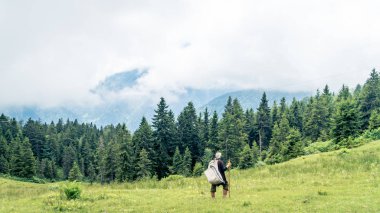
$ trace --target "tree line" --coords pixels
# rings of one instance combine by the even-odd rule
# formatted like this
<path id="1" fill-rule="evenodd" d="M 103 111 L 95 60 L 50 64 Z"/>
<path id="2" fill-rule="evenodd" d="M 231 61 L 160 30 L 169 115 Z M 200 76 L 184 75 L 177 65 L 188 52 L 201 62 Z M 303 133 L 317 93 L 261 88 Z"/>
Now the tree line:
<path id="1" fill-rule="evenodd" d="M 259 107 L 255 109 L 242 109 L 238 99 L 228 98 L 224 111 L 220 116 L 215 112 L 210 113 L 207 108 L 198 114 L 192 102 L 188 103 L 176 118 L 163 97 L 159 100 L 151 124 L 143 117 L 137 130 L 132 134 L 124 124 L 110 125 L 101 128 L 91 123 L 80 123 L 76 120 L 70 120 L 47 123 L 30 119 L 24 123 L 0 114 L 0 173 L 25 178 L 36 177 L 53 180 L 81 180 L 105 183 L 116 181 L 132 181 L 144 178 L 154 178 L 161 179 L 172 174 L 193 176 L 201 175 L 216 151 L 221 151 L 225 160 L 231 159 L 233 165 L 243 169 L 253 167 L 260 163 L 272 164 L 282 162 L 305 154 L 304 148 L 318 141 L 330 141 L 337 147 L 349 147 L 360 134 L 367 130 L 379 129 L 380 125 L 380 79 L 379 74 L 374 68 L 363 85 L 358 85 L 353 90 L 344 85 L 337 94 L 332 93 L 327 84 L 322 91 L 317 90 L 315 95 L 299 100 L 286 101 L 283 97 L 278 104 L 275 100 L 271 106 L 264 92 Z"/>

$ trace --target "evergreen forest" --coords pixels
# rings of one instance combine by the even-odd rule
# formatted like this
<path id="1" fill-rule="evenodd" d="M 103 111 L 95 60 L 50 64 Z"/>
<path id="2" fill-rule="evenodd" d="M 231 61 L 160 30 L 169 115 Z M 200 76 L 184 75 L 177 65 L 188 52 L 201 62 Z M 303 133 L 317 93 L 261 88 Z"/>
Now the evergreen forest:
<path id="1" fill-rule="evenodd" d="M 25 179 L 54 181 L 65 180 L 73 180 L 104 183 L 132 181 L 151 178 L 160 180 L 170 175 L 201 176 L 216 151 L 221 151 L 225 162 L 231 160 L 233 168 L 247 169 L 262 164 L 275 164 L 312 153 L 316 150 L 323 151 L 333 150 L 345 147 L 350 148 L 360 145 L 357 138 L 372 134 L 380 134 L 380 74 L 374 68 L 365 83 L 352 88 L 343 85 L 337 93 L 332 92 L 327 85 L 313 95 L 301 100 L 287 100 L 283 97 L 279 102 L 268 100 L 263 92 L 258 109 L 242 109 L 238 99 L 228 98 L 222 114 L 205 110 L 199 113 L 190 101 L 176 117 L 163 97 L 156 106 L 152 120 L 143 117 L 137 131 L 131 132 L 124 124 L 110 125 L 99 127 L 90 123 L 80 123 L 76 120 L 65 120 L 61 119 L 57 122 L 46 123 L 36 120 L 19 121 L 4 114 L 0 115 L 0 174 Z"/>

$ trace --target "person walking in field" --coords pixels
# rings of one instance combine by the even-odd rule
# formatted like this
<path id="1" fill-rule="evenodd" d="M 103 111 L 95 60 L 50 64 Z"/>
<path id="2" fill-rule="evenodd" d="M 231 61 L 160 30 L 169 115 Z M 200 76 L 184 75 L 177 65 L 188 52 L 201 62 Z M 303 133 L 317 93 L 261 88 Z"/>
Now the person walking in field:
<path id="1" fill-rule="evenodd" d="M 222 156 L 221 152 L 216 152 L 215 157 L 216 162 L 217 160 L 218 169 L 224 181 L 224 183 L 216 184 L 211 184 L 211 197 L 214 198 L 215 198 L 215 196 L 216 188 L 221 185 L 223 186 L 223 197 L 225 198 L 229 189 L 228 186 L 229 188 L 228 182 L 225 175 L 225 171 L 231 167 L 231 163 L 229 162 L 228 162 L 226 167 L 221 159 L 221 155 Z"/>

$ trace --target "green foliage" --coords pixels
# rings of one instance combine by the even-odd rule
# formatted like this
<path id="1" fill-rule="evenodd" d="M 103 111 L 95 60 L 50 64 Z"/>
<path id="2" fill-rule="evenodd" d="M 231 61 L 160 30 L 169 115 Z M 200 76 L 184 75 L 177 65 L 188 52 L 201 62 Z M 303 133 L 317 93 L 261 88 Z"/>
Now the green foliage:
<path id="1" fill-rule="evenodd" d="M 185 176 L 191 176 L 192 172 L 191 173 L 192 169 L 192 168 L 191 164 L 192 160 L 190 149 L 187 147 L 186 147 L 184 155 L 182 162 L 181 172 L 180 173 Z"/>
<path id="2" fill-rule="evenodd" d="M 210 149 L 212 153 L 214 153 L 219 150 L 220 150 L 219 140 L 218 135 L 219 130 L 218 115 L 215 110 L 214 112 L 211 120 L 210 133 L 209 140 L 206 147 Z"/>
<path id="3" fill-rule="evenodd" d="M 152 164 L 148 157 L 148 155 L 147 151 L 143 148 L 140 153 L 139 156 L 139 160 L 137 164 L 137 168 L 138 170 L 137 175 L 138 179 L 145 178 L 150 178 L 152 175 Z"/>
<path id="4" fill-rule="evenodd" d="M 238 164 L 239 160 L 239 155 L 242 150 L 244 145 L 248 142 L 248 138 L 244 130 L 245 123 L 244 122 L 244 114 L 240 104 L 237 99 L 234 99 L 233 103 L 228 102 L 225 108 L 225 112 L 223 113 L 223 117 L 220 123 L 219 127 L 219 135 L 220 147 L 224 157 Z M 230 97 L 229 100 L 231 102 Z"/>
<path id="5" fill-rule="evenodd" d="M 330 141 L 320 142 L 316 142 L 312 143 L 308 146 L 303 149 L 306 155 L 313 154 L 335 150 L 334 144 L 331 139 Z"/>
<path id="6" fill-rule="evenodd" d="M 375 109 L 377 110 L 373 110 L 370 117 L 369 121 L 369 125 L 368 129 L 371 130 L 372 130 L 376 129 L 380 127 L 380 109 Z"/>
<path id="7" fill-rule="evenodd" d="M 205 147 L 202 146 L 202 143 L 200 143 L 199 130 L 197 122 L 197 118 L 196 111 L 192 102 L 189 102 L 188 104 L 183 110 L 178 117 L 178 132 L 179 138 L 182 144 L 181 143 L 180 149 L 181 147 L 183 151 L 185 147 L 188 147 L 191 152 L 192 158 L 192 165 L 196 163 L 195 162 L 200 160 L 203 153 L 202 153 Z"/>
<path id="8" fill-rule="evenodd" d="M 153 130 L 154 144 L 153 146 L 155 151 L 154 162 L 156 162 L 155 167 L 155 171 L 159 179 L 165 177 L 169 174 L 170 156 L 168 150 L 174 150 L 177 145 L 177 133 L 175 127 L 173 115 L 168 111 L 168 107 L 164 98 L 161 98 L 153 117 Z"/>
<path id="9" fill-rule="evenodd" d="M 257 122 L 259 138 L 258 143 L 259 143 L 260 153 L 264 148 L 268 147 L 270 141 L 271 135 L 271 126 L 270 109 L 268 105 L 268 101 L 266 97 L 266 93 L 264 92 L 262 96 L 260 104 L 258 109 L 257 110 Z"/>
<path id="10" fill-rule="evenodd" d="M 345 140 L 346 142 L 349 137 L 357 137 L 359 133 L 360 128 L 359 113 L 357 109 L 353 100 L 352 99 L 348 99 L 342 101 L 338 104 L 336 112 L 334 115 L 334 121 L 333 134 L 335 142 L 339 145 L 342 145 L 344 139 L 347 139 Z"/>
<path id="11" fill-rule="evenodd" d="M 69 173 L 68 180 L 71 181 L 81 181 L 83 176 L 76 161 L 75 161 Z"/>
<path id="12" fill-rule="evenodd" d="M 81 197 L 81 193 L 82 191 L 78 183 L 74 182 L 73 183 L 67 184 L 62 187 L 61 192 L 63 192 L 66 198 L 66 199 L 71 200 L 79 199 Z"/>
<path id="13" fill-rule="evenodd" d="M 302 139 L 301 134 L 297 129 L 291 128 L 287 137 L 286 136 L 286 141 L 283 152 L 283 155 L 286 161 L 290 159 L 295 158 L 304 154 L 303 149 L 304 147 Z"/>
<path id="14" fill-rule="evenodd" d="M 173 157 L 173 161 L 171 169 L 172 174 L 180 174 L 182 170 L 182 165 L 183 161 L 178 147 L 177 146 Z"/>
<path id="15" fill-rule="evenodd" d="M 362 117 L 361 116 L 362 124 L 362 129 L 367 129 L 369 125 L 369 122 L 372 111 L 378 109 L 380 106 L 380 80 L 379 73 L 374 69 L 373 69 L 370 75 L 365 84 L 364 84 L 359 97 L 359 105 Z"/>
<path id="16" fill-rule="evenodd" d="M 239 165 L 239 168 L 244 169 L 250 168 L 254 166 L 256 162 L 255 163 L 254 155 L 251 149 L 248 144 L 243 148 L 243 149 L 240 155 Z"/>
<path id="17" fill-rule="evenodd" d="M 203 174 L 204 168 L 203 170 L 203 165 L 199 162 L 197 162 L 194 167 L 193 172 L 193 176 L 198 177 L 196 176 L 201 176 Z"/>

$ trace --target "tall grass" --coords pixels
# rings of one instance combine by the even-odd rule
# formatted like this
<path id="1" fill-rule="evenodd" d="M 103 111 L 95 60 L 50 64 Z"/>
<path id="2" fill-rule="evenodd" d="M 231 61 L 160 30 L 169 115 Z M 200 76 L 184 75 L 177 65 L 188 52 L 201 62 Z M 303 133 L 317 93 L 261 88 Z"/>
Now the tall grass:
<path id="1" fill-rule="evenodd" d="M 24 183 L 0 177 L 0 212 L 159 212 L 380 212 L 380 141 L 370 143 L 355 149 L 345 149 L 305 156 L 281 164 L 264 166 L 252 169 L 231 171 L 231 198 L 223 199 L 221 187 L 217 188 L 217 198 L 212 200 L 209 193 L 210 187 L 205 177 L 189 178 L 178 176 L 171 176 L 160 181 L 153 179 L 146 179 L 131 183 L 114 183 L 107 185 L 81 183 L 79 185 L 82 191 L 81 197 L 76 200 L 69 200 L 61 197 L 59 190 L 66 182 L 43 184 Z"/>

